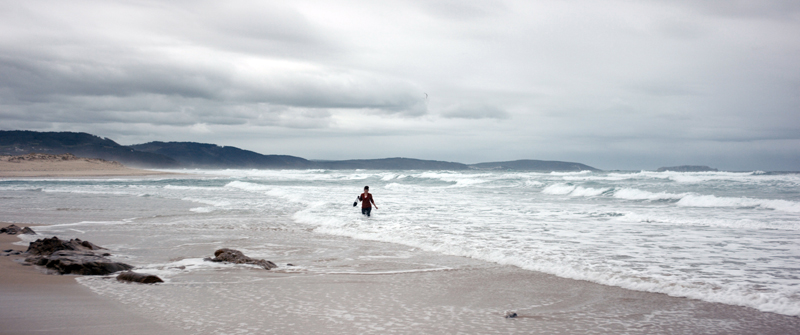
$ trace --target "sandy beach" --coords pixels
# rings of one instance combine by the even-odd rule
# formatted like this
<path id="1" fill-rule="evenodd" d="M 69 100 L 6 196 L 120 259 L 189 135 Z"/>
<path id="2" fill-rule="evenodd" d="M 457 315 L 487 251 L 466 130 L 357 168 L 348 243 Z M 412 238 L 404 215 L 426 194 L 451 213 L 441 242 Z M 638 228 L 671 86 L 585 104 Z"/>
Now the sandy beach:
<path id="1" fill-rule="evenodd" d="M 94 177 L 127 176 L 162 175 L 171 173 L 130 168 L 116 162 L 104 160 L 78 157 L 68 154 L 59 155 L 37 154 L 30 154 L 19 156 L 0 156 L 0 178 L 23 177 Z"/>

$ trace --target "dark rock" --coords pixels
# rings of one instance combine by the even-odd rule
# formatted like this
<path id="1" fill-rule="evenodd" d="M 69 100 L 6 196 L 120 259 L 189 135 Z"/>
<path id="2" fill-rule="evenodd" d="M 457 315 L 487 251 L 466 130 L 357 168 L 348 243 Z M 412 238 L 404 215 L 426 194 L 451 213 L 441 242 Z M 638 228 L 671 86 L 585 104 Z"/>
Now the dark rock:
<path id="1" fill-rule="evenodd" d="M 209 260 L 215 262 L 228 262 L 238 264 L 251 264 L 260 266 L 267 270 L 278 267 L 275 263 L 262 259 L 258 260 L 245 256 L 241 251 L 225 248 L 214 251 L 215 258 Z"/>
<path id="2" fill-rule="evenodd" d="M 47 256 L 35 256 L 29 257 L 24 261 L 38 265 L 43 266 L 56 271 L 60 274 L 95 275 L 105 275 L 116 272 L 133 269 L 127 264 L 113 261 L 89 251 L 71 250 L 58 250 Z"/>
<path id="3" fill-rule="evenodd" d="M 119 274 L 116 278 L 119 281 L 124 281 L 141 283 L 146 284 L 159 283 L 164 281 L 158 277 L 158 276 L 127 271 Z"/>
<path id="4" fill-rule="evenodd" d="M 505 318 L 516 318 L 518 316 L 517 313 L 511 311 L 507 311 L 505 315 Z"/>
<path id="5" fill-rule="evenodd" d="M 81 246 L 82 246 L 88 249 L 93 250 L 106 249 L 101 247 L 100 247 L 88 241 L 82 241 L 79 239 L 75 239 L 75 241 L 79 242 Z"/>
<path id="6" fill-rule="evenodd" d="M 63 250 L 97 250 L 102 248 L 87 241 L 83 241 L 79 239 L 72 239 L 68 241 L 61 240 L 56 237 L 51 238 L 38 239 L 35 241 L 30 243 L 26 252 L 32 255 L 49 255 L 56 251 Z"/>
<path id="7" fill-rule="evenodd" d="M 13 224 L 3 228 L 0 228 L 0 233 L 3 233 L 11 235 L 26 234 L 36 234 L 31 228 L 27 227 L 22 228 Z"/>
<path id="8" fill-rule="evenodd" d="M 0 233 L 3 233 L 11 235 L 15 235 L 19 234 L 22 230 L 23 229 L 19 227 L 14 224 L 12 224 L 8 226 L 3 228 L 0 228 Z"/>
<path id="9" fill-rule="evenodd" d="M 5 249 L 7 250 L 3 250 L 3 252 L 12 252 L 15 250 L 13 249 Z"/>

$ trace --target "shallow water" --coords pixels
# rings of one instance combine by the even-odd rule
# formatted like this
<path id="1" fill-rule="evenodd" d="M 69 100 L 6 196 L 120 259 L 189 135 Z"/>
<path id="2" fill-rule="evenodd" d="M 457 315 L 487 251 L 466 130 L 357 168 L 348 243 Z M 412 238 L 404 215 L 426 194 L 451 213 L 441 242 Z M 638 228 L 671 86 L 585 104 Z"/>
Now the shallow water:
<path id="1" fill-rule="evenodd" d="M 118 258 L 164 277 L 168 283 L 190 283 L 208 271 L 239 271 L 226 266 L 201 261 L 219 247 L 236 247 L 250 256 L 276 261 L 287 276 L 294 271 L 305 273 L 427 271 L 458 267 L 456 257 L 445 263 L 427 264 L 425 253 L 460 256 L 614 286 L 749 307 L 787 315 L 800 315 L 800 247 L 800 175 L 714 172 L 704 173 L 643 172 L 621 173 L 549 173 L 417 171 L 329 171 L 219 170 L 215 171 L 191 171 L 195 176 L 160 178 L 9 180 L 0 181 L 1 213 L 4 221 L 54 223 L 42 233 L 79 237 L 109 247 Z M 370 219 L 362 217 L 352 203 L 364 185 L 369 185 L 379 207 Z M 391 247 L 363 248 L 334 236 L 391 243 Z M 281 232 L 282 239 L 275 241 L 270 232 Z"/>

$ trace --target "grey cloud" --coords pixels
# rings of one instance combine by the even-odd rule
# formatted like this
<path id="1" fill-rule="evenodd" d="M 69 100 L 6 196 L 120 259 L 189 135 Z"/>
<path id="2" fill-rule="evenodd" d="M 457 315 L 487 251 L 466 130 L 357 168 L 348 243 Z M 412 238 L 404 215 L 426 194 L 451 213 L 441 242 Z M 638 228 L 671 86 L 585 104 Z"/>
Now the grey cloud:
<path id="1" fill-rule="evenodd" d="M 442 113 L 442 117 L 449 118 L 474 119 L 507 119 L 511 116 L 508 112 L 498 107 L 485 104 L 462 104 L 460 105 L 452 106 Z"/>
<path id="2" fill-rule="evenodd" d="M 709 14 L 717 16 L 741 18 L 767 18 L 790 19 L 794 17 L 800 10 L 800 2 L 789 0 L 761 0 L 757 1 L 741 0 L 707 0 L 703 1 L 681 0 L 677 1 L 671 0 L 666 2 L 671 5 L 678 4 L 705 14 Z"/>
<path id="3" fill-rule="evenodd" d="M 150 140 L 199 140 L 234 145 L 262 152 L 281 152 L 312 158 L 362 158 L 395 156 L 478 161 L 528 158 L 573 160 L 608 168 L 635 168 L 669 159 L 692 159 L 720 151 L 715 161 L 736 166 L 734 156 L 753 163 L 770 162 L 775 168 L 789 166 L 793 160 L 780 157 L 798 156 L 800 62 L 798 3 L 786 1 L 514 1 L 418 1 L 414 2 L 320 1 L 70 1 L 29 0 L 0 2 L 0 129 L 87 131 L 129 143 Z M 358 145 L 366 140 L 375 144 L 367 148 Z"/>
<path id="4" fill-rule="evenodd" d="M 449 19 L 462 20 L 473 20 L 495 16 L 507 10 L 506 6 L 504 5 L 503 1 L 488 0 L 484 1 L 469 1 L 447 0 L 438 0 L 428 1 L 424 0 L 417 2 L 417 5 L 433 15 Z"/>
<path id="5" fill-rule="evenodd" d="M 323 29 L 312 22 L 296 9 L 278 2 L 228 1 L 224 2 L 204 1 L 198 4 L 193 2 L 182 4 L 175 4 L 169 8 L 169 14 L 181 18 L 182 25 L 175 25 L 173 16 L 159 21 L 159 30 L 200 45 L 214 46 L 225 50 L 277 57 L 296 59 L 316 59 L 333 57 L 345 52 Z M 215 15 L 206 15 L 211 11 Z"/>

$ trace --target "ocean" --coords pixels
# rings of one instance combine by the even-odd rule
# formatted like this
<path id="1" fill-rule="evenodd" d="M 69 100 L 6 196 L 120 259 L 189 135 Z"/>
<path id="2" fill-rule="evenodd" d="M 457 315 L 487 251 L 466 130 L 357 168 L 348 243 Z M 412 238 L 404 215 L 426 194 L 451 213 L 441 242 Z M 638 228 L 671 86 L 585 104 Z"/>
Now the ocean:
<path id="1" fill-rule="evenodd" d="M 775 174 L 759 172 L 600 172 L 548 173 L 494 171 L 250 170 L 179 170 L 186 175 L 133 178 L 49 179 L 0 179 L 0 214 L 4 221 L 48 223 L 39 233 L 84 239 L 111 249 L 115 257 L 188 290 L 211 281 L 202 273 L 225 271 L 233 273 L 223 281 L 242 283 L 259 281 L 240 267 L 202 261 L 218 247 L 233 247 L 250 256 L 276 261 L 284 273 L 393 273 L 411 271 L 441 271 L 448 264 L 428 264 L 416 251 L 459 259 L 517 266 L 522 269 L 638 291 L 654 292 L 792 316 L 800 316 L 800 174 Z M 182 313 L 150 291 L 102 279 L 83 277 L 78 281 L 97 292 L 131 304 Z M 367 184 L 378 206 L 367 219 L 352 203 Z M 358 267 L 360 258 L 391 261 Z M 185 307 L 184 320 L 195 320 L 198 312 Z"/>

